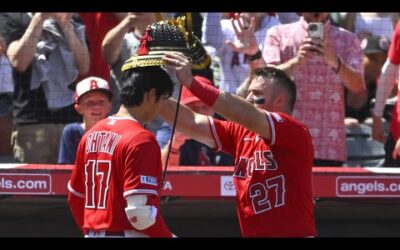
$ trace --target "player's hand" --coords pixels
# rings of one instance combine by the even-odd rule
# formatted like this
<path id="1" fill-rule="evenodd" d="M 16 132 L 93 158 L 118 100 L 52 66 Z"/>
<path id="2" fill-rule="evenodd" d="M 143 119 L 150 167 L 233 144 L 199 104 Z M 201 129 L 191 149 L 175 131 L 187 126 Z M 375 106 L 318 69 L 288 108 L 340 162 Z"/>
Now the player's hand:
<path id="1" fill-rule="evenodd" d="M 165 63 L 164 67 L 170 70 L 171 70 L 175 71 L 178 79 L 180 83 L 184 85 L 188 88 L 190 88 L 191 83 L 193 79 L 193 76 L 191 70 L 191 63 L 187 57 L 186 59 L 186 56 L 179 52 L 168 52 L 164 55 L 163 59 Z"/>

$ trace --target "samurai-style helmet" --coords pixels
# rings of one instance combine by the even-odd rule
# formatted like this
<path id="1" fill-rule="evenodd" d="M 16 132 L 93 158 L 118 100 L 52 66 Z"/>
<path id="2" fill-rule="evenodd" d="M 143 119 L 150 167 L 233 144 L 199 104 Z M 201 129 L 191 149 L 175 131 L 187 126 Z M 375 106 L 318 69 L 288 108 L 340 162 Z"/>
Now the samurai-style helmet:
<path id="1" fill-rule="evenodd" d="M 125 61 L 124 65 L 122 67 L 122 72 L 133 68 L 153 66 L 160 66 L 164 64 L 162 58 L 165 52 L 175 51 L 180 52 L 190 58 L 192 65 L 192 69 L 199 70 L 204 68 L 211 63 L 211 59 L 198 38 L 194 35 L 192 31 L 188 31 L 185 27 L 185 17 L 179 17 L 176 19 L 171 18 L 165 21 L 161 21 L 150 25 L 146 28 L 145 32 L 140 41 L 140 45 L 136 54 Z"/>

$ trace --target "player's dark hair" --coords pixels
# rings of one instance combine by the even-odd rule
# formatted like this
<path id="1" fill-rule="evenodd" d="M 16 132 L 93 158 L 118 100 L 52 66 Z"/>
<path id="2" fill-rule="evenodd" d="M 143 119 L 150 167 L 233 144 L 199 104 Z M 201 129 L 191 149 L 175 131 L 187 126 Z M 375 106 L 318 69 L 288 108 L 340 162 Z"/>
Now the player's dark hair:
<path id="1" fill-rule="evenodd" d="M 124 72 L 122 78 L 122 87 L 120 93 L 121 99 L 121 103 L 126 107 L 132 107 L 140 105 L 143 101 L 144 97 L 144 94 L 154 88 L 156 91 L 156 97 L 158 101 L 162 95 L 166 95 L 168 98 L 172 95 L 174 84 L 168 74 L 159 66 L 152 66 L 150 67 L 140 67 L 131 69 Z"/>
<path id="2" fill-rule="evenodd" d="M 293 111 L 295 104 L 297 91 L 295 82 L 283 71 L 279 69 L 272 67 L 266 67 L 262 68 L 259 68 L 253 71 L 253 77 L 257 77 L 260 76 L 267 79 L 272 77 L 274 83 L 288 94 L 289 98 L 289 105 L 290 111 Z"/>

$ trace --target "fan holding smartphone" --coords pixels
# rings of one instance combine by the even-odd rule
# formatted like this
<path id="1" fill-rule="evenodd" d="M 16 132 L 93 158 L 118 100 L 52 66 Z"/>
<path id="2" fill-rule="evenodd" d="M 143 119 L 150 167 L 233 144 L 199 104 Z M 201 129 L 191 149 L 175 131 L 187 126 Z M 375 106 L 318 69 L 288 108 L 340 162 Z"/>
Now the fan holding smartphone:
<path id="1" fill-rule="evenodd" d="M 271 28 L 266 37 L 263 52 L 263 58 L 266 64 L 273 64 L 282 69 L 293 77 L 298 87 L 296 106 L 293 115 L 310 129 L 313 139 L 315 166 L 340 166 L 347 160 L 346 133 L 344 124 L 345 110 L 345 101 L 343 87 L 356 95 L 362 96 L 365 92 L 365 84 L 363 76 L 363 57 L 360 42 L 355 34 L 331 24 L 329 12 L 302 12 L 299 21 Z"/>
<path id="2" fill-rule="evenodd" d="M 324 39 L 324 30 L 323 23 L 317 22 L 310 22 L 308 28 L 308 37 L 312 39 L 312 41 L 311 43 L 316 46 L 321 46 L 320 43 L 322 43 Z M 316 49 L 310 49 L 310 50 L 318 52 Z"/>
<path id="3" fill-rule="evenodd" d="M 324 30 L 323 23 L 317 22 L 311 22 L 308 27 L 308 34 L 310 38 L 315 39 L 320 39 L 322 41 L 324 37 Z"/>

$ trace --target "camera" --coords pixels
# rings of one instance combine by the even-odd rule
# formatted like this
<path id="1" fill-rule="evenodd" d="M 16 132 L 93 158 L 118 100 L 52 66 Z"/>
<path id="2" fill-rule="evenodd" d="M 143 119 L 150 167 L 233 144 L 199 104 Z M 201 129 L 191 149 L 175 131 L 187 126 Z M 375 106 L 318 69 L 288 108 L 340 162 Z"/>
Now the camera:
<path id="1" fill-rule="evenodd" d="M 318 39 L 323 40 L 324 36 L 323 23 L 311 22 L 313 23 L 309 23 L 308 30 L 308 36 L 313 39 Z"/>

